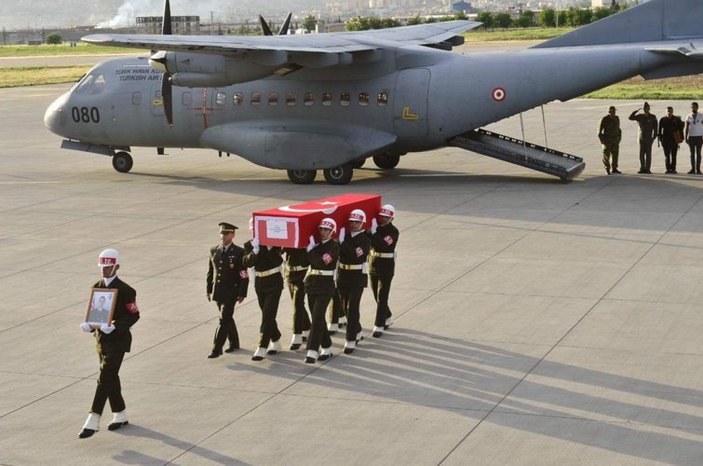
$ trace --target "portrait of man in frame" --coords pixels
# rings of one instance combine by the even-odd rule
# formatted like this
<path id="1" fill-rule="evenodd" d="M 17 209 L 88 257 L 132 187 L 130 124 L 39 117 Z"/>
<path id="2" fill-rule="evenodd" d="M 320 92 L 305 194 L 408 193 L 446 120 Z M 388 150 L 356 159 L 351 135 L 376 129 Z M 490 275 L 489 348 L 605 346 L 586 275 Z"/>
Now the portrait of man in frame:
<path id="1" fill-rule="evenodd" d="M 117 289 L 108 289 L 92 288 L 85 319 L 88 324 L 99 326 L 102 324 L 108 324 L 112 323 L 116 302 Z"/>

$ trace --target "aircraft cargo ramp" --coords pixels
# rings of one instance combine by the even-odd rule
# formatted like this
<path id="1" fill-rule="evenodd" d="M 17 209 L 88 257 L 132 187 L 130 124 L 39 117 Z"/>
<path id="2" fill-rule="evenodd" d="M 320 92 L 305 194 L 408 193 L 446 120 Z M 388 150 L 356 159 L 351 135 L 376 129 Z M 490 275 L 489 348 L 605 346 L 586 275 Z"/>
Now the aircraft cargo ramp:
<path id="1" fill-rule="evenodd" d="M 580 174 L 585 168 L 585 164 L 582 158 L 548 148 L 482 129 L 477 129 L 455 137 L 448 141 L 449 145 L 458 147 L 525 167 L 559 177 L 564 181 L 571 180 Z"/>

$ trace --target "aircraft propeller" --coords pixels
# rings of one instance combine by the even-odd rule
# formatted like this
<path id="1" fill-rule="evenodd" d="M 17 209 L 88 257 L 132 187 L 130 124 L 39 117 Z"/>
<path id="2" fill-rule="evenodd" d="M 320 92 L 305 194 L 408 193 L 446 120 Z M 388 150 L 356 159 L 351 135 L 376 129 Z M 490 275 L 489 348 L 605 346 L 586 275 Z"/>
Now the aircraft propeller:
<path id="1" fill-rule="evenodd" d="M 154 62 L 163 66 L 158 67 L 163 73 L 161 84 L 161 93 L 164 111 L 169 126 L 173 126 L 172 86 L 171 80 L 171 76 L 166 67 L 166 54 L 163 52 L 157 52 L 150 57 L 150 62 Z M 172 25 L 169 0 L 165 0 L 165 5 L 162 23 L 162 35 L 172 35 Z"/>

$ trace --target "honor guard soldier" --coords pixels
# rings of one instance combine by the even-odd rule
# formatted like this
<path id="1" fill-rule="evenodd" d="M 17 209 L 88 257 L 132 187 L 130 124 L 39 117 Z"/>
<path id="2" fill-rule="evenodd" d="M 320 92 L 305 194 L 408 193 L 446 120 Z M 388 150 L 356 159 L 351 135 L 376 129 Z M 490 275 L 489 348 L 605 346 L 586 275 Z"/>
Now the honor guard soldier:
<path id="1" fill-rule="evenodd" d="M 254 267 L 254 286 L 262 316 L 259 345 L 251 359 L 255 361 L 262 361 L 267 354 L 271 355 L 275 354 L 281 350 L 280 338 L 281 334 L 277 325 L 276 318 L 281 294 L 283 289 L 282 264 L 282 251 L 280 247 L 261 246 L 257 237 L 254 232 L 253 220 L 250 220 L 250 229 L 253 235 L 253 239 L 248 241 L 244 244 L 244 266 Z"/>
<path id="2" fill-rule="evenodd" d="M 305 289 L 304 280 L 308 268 L 307 253 L 306 249 L 288 248 L 283 248 L 286 255 L 285 266 L 285 278 L 292 302 L 293 306 L 293 320 L 292 325 L 293 335 L 290 347 L 292 351 L 298 350 L 309 333 L 311 326 L 310 319 L 305 304 Z"/>
<path id="3" fill-rule="evenodd" d="M 308 298 L 308 303 L 312 317 L 311 331 L 307 343 L 307 354 L 304 363 L 313 363 L 317 360 L 322 361 L 329 359 L 332 355 L 332 342 L 325 321 L 325 312 L 335 290 L 334 276 L 339 256 L 339 244 L 331 237 L 336 230 L 336 222 L 330 218 L 323 218 L 318 227 L 318 231 L 320 238 L 320 243 L 316 243 L 314 236 L 310 236 L 309 244 L 307 248 L 307 258 L 310 265 L 305 280 L 305 287 Z M 321 352 L 317 351 L 321 348 Z"/>
<path id="4" fill-rule="evenodd" d="M 98 265 L 101 269 L 102 279 L 94 284 L 93 288 L 116 290 L 115 307 L 112 321 L 101 325 L 89 324 L 85 322 L 81 324 L 81 330 L 94 333 L 100 364 L 100 371 L 92 404 L 88 417 L 80 433 L 78 438 L 88 438 L 98 431 L 100 420 L 105 404 L 108 399 L 113 413 L 113 420 L 108 426 L 108 430 L 115 430 L 128 424 L 125 401 L 122 396 L 119 372 L 125 353 L 130 352 L 132 339 L 130 328 L 139 320 L 140 316 L 136 301 L 136 291 L 130 286 L 117 277 L 117 272 L 120 267 L 120 255 L 115 249 L 106 249 L 100 253 Z"/>
<path id="5" fill-rule="evenodd" d="M 360 209 L 354 209 L 350 214 L 348 220 L 350 232 L 346 233 L 344 227 L 340 231 L 339 237 L 340 245 L 340 253 L 337 286 L 342 307 L 347 319 L 346 339 L 344 349 L 344 354 L 350 354 L 354 351 L 357 342 L 362 339 L 362 328 L 360 322 L 360 303 L 363 291 L 367 284 L 367 258 L 371 248 L 371 239 L 364 231 L 364 225 L 366 221 L 366 216 L 364 211 Z"/>
<path id="6" fill-rule="evenodd" d="M 384 330 L 392 324 L 391 318 L 392 314 L 388 304 L 389 295 L 392 279 L 394 275 L 395 265 L 396 249 L 399 237 L 399 230 L 391 223 L 395 216 L 395 209 L 390 203 L 382 206 L 378 216 L 378 222 L 373 218 L 371 230 L 371 236 L 372 250 L 369 257 L 369 272 L 372 291 L 377 305 L 375 323 L 372 335 L 377 338 L 382 336 Z"/>
<path id="7" fill-rule="evenodd" d="M 229 339 L 229 346 L 225 351 L 229 353 L 239 349 L 239 337 L 233 316 L 235 303 L 240 303 L 246 298 L 249 280 L 247 269 L 243 263 L 244 250 L 232 243 L 237 227 L 225 222 L 219 224 L 220 230 L 221 244 L 210 248 L 206 285 L 208 301 L 215 300 L 220 314 L 219 324 L 216 330 L 211 350 L 207 358 L 218 358 L 222 353 L 224 342 Z"/>

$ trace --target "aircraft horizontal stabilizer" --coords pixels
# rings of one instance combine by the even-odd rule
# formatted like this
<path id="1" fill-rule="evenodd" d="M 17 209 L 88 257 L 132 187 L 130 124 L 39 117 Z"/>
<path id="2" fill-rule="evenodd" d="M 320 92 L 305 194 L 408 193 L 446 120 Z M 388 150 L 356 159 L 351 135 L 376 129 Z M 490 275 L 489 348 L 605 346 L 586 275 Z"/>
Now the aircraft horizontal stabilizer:
<path id="1" fill-rule="evenodd" d="M 202 133 L 200 140 L 202 146 L 238 155 L 258 165 L 278 169 L 314 170 L 336 167 L 382 151 L 396 141 L 398 136 L 371 128 L 349 124 L 343 125 L 335 124 L 322 120 L 308 120 L 302 123 L 296 120 L 268 120 L 264 122 L 252 121 L 219 125 L 209 128 Z"/>

